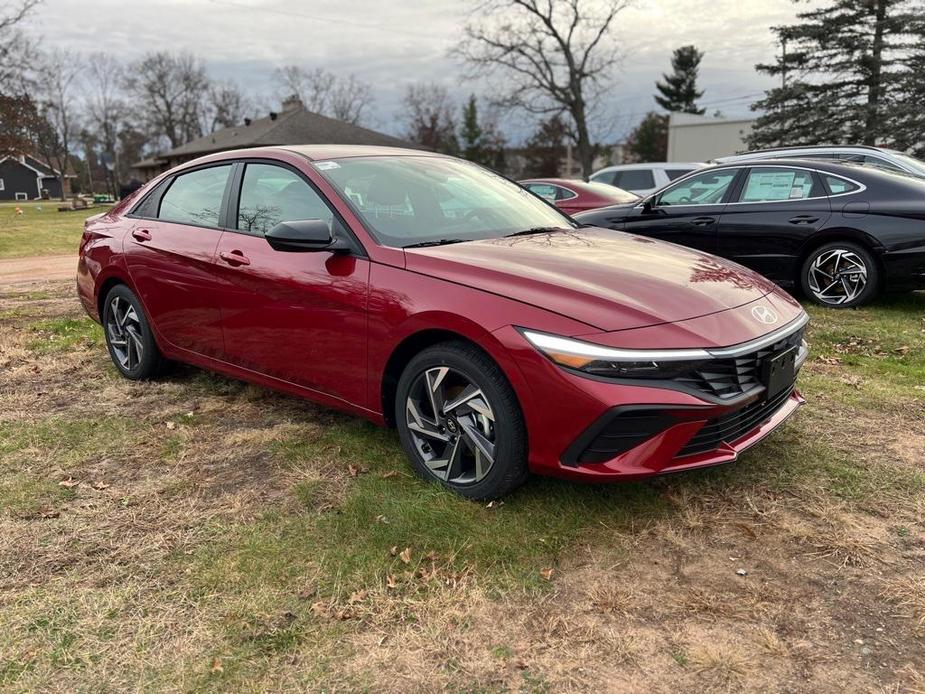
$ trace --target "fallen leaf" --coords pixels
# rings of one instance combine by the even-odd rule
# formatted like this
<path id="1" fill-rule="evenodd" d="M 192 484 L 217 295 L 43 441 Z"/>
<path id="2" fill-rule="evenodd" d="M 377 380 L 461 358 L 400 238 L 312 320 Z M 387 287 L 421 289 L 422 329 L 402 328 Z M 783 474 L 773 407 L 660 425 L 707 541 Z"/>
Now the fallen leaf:
<path id="1" fill-rule="evenodd" d="M 393 546 L 389 549 L 389 553 L 391 557 L 397 556 L 398 552 L 398 548 L 397 546 Z"/>
<path id="2" fill-rule="evenodd" d="M 173 430 L 177 427 L 176 423 L 172 421 L 168 421 L 167 423 L 166 421 L 166 428 L 169 430 Z"/>
<path id="3" fill-rule="evenodd" d="M 555 571 L 554 568 L 541 569 L 540 574 L 545 580 L 550 581 Z"/>
<path id="4" fill-rule="evenodd" d="M 406 547 L 399 555 L 399 557 L 403 563 L 408 564 L 411 560 L 411 547 Z"/>
<path id="5" fill-rule="evenodd" d="M 396 577 L 394 575 L 388 574 L 386 584 L 388 589 L 395 589 L 398 585 Z"/>
<path id="6" fill-rule="evenodd" d="M 348 472 L 350 477 L 354 478 L 358 476 L 359 472 L 359 468 L 353 464 L 349 464 L 348 467 Z"/>
<path id="7" fill-rule="evenodd" d="M 41 518 L 48 519 L 58 518 L 60 516 L 60 512 L 54 509 L 48 508 L 44 508 L 39 511 Z"/>
<path id="8" fill-rule="evenodd" d="M 109 484 L 101 480 L 95 480 L 91 485 L 92 488 L 96 490 L 104 490 L 109 488 L 110 486 Z"/>
<path id="9" fill-rule="evenodd" d="M 326 618 L 330 616 L 330 611 L 328 605 L 323 601 L 316 601 L 311 607 L 312 612 L 317 616 Z"/>
<path id="10" fill-rule="evenodd" d="M 389 522 L 386 516 L 379 514 L 376 518 L 376 522 L 384 524 L 388 524 Z"/>
<path id="11" fill-rule="evenodd" d="M 383 473 L 382 472 L 381 478 L 384 479 L 388 479 L 393 478 L 398 476 L 398 472 L 393 470 L 391 470 Z"/>
<path id="12" fill-rule="evenodd" d="M 348 604 L 353 604 L 361 602 L 365 600 L 367 596 L 367 592 L 364 588 L 351 594 L 348 600 Z"/>
<path id="13" fill-rule="evenodd" d="M 69 477 L 68 479 L 60 481 L 58 484 L 59 486 L 70 489 L 75 487 L 79 485 L 79 481 L 73 479 L 73 478 Z"/>
<path id="14" fill-rule="evenodd" d="M 503 505 L 504 502 L 499 500 L 491 500 L 486 506 L 486 508 L 490 509 L 497 508 Z"/>
<path id="15" fill-rule="evenodd" d="M 224 672 L 222 664 L 219 658 L 214 658 L 211 663 L 210 672 L 213 673 L 222 673 Z"/>

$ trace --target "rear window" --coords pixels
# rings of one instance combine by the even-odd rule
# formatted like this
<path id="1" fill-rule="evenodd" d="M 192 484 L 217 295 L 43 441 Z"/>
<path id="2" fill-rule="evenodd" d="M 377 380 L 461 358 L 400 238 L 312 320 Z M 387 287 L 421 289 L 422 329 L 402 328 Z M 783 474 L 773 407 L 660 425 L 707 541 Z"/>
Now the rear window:
<path id="1" fill-rule="evenodd" d="M 647 169 L 632 169 L 618 172 L 612 183 L 618 187 L 628 191 L 649 189 L 655 187 L 654 177 L 652 171 Z"/>

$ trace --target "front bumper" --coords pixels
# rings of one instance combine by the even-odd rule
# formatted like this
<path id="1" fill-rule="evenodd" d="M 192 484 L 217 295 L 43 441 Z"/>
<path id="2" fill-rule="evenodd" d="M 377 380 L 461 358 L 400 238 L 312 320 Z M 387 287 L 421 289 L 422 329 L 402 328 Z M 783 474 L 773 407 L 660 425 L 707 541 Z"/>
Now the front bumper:
<path id="1" fill-rule="evenodd" d="M 503 328 L 495 333 L 513 355 L 530 392 L 518 393 L 528 430 L 530 470 L 539 474 L 588 481 L 633 480 L 671 472 L 693 469 L 735 461 L 740 452 L 757 443 L 792 415 L 805 402 L 794 385 L 767 399 L 764 386 L 755 386 L 740 395 L 723 399 L 661 384 L 595 379 L 560 368 L 535 349 L 514 329 Z M 611 426 L 622 416 L 631 421 L 625 426 Z M 602 434 L 611 448 L 596 441 Z"/>

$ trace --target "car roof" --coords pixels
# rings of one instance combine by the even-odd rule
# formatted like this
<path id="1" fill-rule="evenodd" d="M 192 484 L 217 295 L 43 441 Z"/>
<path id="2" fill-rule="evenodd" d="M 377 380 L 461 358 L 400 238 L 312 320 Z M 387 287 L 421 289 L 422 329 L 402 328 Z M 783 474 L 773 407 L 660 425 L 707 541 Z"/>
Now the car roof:
<path id="1" fill-rule="evenodd" d="M 698 168 L 705 166 L 704 162 L 643 162 L 639 163 L 633 163 L 613 165 L 602 168 L 594 173 L 616 170 L 641 169 L 651 169 L 681 168 L 685 167 Z"/>

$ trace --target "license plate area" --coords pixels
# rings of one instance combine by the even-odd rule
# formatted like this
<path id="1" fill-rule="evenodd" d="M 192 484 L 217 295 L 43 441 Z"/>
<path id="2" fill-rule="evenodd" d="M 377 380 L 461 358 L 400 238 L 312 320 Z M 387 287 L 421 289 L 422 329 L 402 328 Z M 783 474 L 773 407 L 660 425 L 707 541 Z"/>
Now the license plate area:
<path id="1" fill-rule="evenodd" d="M 770 398 L 778 394 L 783 390 L 793 384 L 795 377 L 795 364 L 799 348 L 795 346 L 787 349 L 764 360 L 761 369 L 761 380 L 766 388 L 766 397 Z"/>

